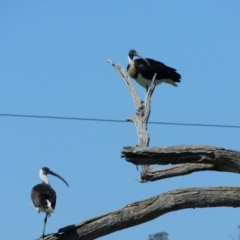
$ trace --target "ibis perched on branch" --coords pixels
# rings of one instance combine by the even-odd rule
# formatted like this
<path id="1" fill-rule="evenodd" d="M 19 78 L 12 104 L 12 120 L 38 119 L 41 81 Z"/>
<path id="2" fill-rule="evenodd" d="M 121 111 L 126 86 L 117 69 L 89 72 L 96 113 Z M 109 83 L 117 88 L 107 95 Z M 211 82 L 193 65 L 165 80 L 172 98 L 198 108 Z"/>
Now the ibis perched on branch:
<path id="1" fill-rule="evenodd" d="M 130 77 L 136 80 L 136 82 L 147 89 L 151 82 L 156 72 L 156 79 L 155 81 L 156 85 L 161 83 L 164 82 L 170 84 L 174 86 L 177 86 L 176 82 L 180 82 L 181 76 L 180 74 L 176 72 L 176 69 L 167 66 L 161 62 L 159 62 L 155 60 L 147 58 L 145 58 L 138 53 L 134 50 L 130 50 L 128 56 L 129 63 L 127 67 L 127 70 Z M 134 56 L 136 56 L 140 58 L 133 60 Z"/>
<path id="2" fill-rule="evenodd" d="M 50 183 L 48 179 L 47 174 L 50 174 L 59 178 L 68 186 L 68 184 L 63 178 L 46 167 L 41 168 L 39 174 L 41 181 L 42 179 L 42 183 L 37 185 L 32 188 L 31 195 L 32 202 L 38 212 L 45 212 L 46 214 L 44 221 L 44 224 L 42 238 L 44 238 L 45 228 L 47 220 L 47 217 L 50 216 L 54 209 L 56 205 L 56 197 L 57 199 L 56 193 L 54 190 L 50 185 Z"/>

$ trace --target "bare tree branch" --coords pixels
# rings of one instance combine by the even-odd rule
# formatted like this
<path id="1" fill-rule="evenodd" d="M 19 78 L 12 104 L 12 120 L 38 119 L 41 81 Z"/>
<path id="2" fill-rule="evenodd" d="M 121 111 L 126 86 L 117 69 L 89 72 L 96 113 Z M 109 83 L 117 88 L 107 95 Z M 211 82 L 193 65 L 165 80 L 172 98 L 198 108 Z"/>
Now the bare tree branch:
<path id="1" fill-rule="evenodd" d="M 240 163 L 240 151 L 230 150 L 223 148 L 204 145 L 179 145 L 181 146 L 165 147 L 151 147 L 147 148 L 133 147 L 125 147 L 122 152 L 122 157 L 125 157 L 127 161 L 131 162 L 135 164 L 159 164 L 163 165 L 168 164 L 195 163 L 204 163 L 219 164 L 228 168 L 237 168 L 231 170 L 239 173 Z"/>
<path id="2" fill-rule="evenodd" d="M 58 234 L 47 235 L 44 240 L 88 240 L 96 238 L 127 228 L 141 224 L 159 217 L 164 214 L 171 212 L 189 208 L 222 207 L 240 207 L 240 188 L 236 187 L 211 187 L 207 188 L 192 188 L 180 189 L 161 194 L 148 199 L 132 203 L 119 210 L 70 226 L 60 229 Z"/>
<path id="3" fill-rule="evenodd" d="M 141 164 L 157 164 L 161 165 L 172 164 L 177 166 L 172 166 L 165 168 L 154 170 L 150 169 L 146 174 L 144 181 L 153 181 L 164 178 L 183 175 L 189 174 L 196 171 L 215 170 L 215 171 L 226 172 L 240 173 L 240 152 L 217 147 L 210 146 L 196 145 L 179 145 L 181 146 L 165 147 L 152 147 L 148 148 L 132 147 L 126 147 L 122 150 L 122 154 L 121 156 L 126 158 L 126 160 L 136 165 Z M 141 178 L 138 181 L 143 182 Z"/>
<path id="4" fill-rule="evenodd" d="M 172 166 L 156 169 L 149 169 L 146 173 L 144 180 L 142 178 L 136 179 L 140 182 L 144 183 L 150 181 L 154 181 L 172 177 L 181 176 L 193 173 L 193 172 L 204 171 L 211 171 L 209 170 L 219 171 L 215 165 L 213 164 L 205 164 L 191 163 L 187 163 L 185 164 L 179 164 Z"/>
<path id="5" fill-rule="evenodd" d="M 138 110 L 142 107 L 142 102 L 137 93 L 134 87 L 130 78 L 123 68 L 120 64 L 116 64 L 111 60 L 107 59 L 106 62 L 107 62 L 113 66 L 118 72 L 119 73 L 126 84 L 129 91 L 132 97 L 134 105 L 137 111 Z"/>
<path id="6" fill-rule="evenodd" d="M 143 118 L 144 122 L 148 123 L 148 121 L 151 111 L 151 97 L 154 91 L 156 84 L 155 86 L 156 82 L 156 78 L 157 74 L 155 73 L 151 82 L 150 86 L 149 86 L 145 96 L 145 111 L 144 118 L 145 116 L 144 120 Z"/>
<path id="7" fill-rule="evenodd" d="M 141 147 L 147 147 L 149 144 L 150 139 L 149 135 L 147 131 L 147 125 L 151 110 L 151 97 L 154 91 L 156 74 L 154 76 L 151 83 L 145 96 L 145 104 L 143 105 L 135 90 L 135 89 L 129 77 L 127 72 L 123 69 L 121 65 L 117 64 L 117 65 L 111 60 L 107 60 L 107 62 L 111 64 L 118 72 L 121 76 L 126 84 L 131 95 L 136 109 L 137 109 L 137 113 L 136 113 L 132 116 L 127 119 L 129 121 L 134 121 L 137 132 L 139 141 L 138 142 L 138 146 Z M 141 181 L 144 181 L 147 171 L 151 169 L 149 165 L 142 165 Z"/>

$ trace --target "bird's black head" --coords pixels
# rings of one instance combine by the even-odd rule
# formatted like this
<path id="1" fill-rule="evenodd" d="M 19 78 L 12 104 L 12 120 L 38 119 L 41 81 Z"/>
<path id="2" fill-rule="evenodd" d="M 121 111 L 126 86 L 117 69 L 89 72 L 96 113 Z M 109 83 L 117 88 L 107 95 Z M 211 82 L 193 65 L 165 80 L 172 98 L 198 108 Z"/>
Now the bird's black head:
<path id="1" fill-rule="evenodd" d="M 132 49 L 132 50 L 129 51 L 129 54 L 128 54 L 131 59 L 133 59 L 134 56 L 138 56 L 139 58 L 139 54 L 136 52 L 138 51 L 136 51 Z"/>
<path id="2" fill-rule="evenodd" d="M 132 59 L 132 62 L 135 55 L 136 56 L 142 59 L 150 66 L 149 62 L 142 56 L 136 51 L 132 49 L 133 50 L 130 50 L 128 55 L 130 60 L 129 59 L 129 63 Z"/>
<path id="3" fill-rule="evenodd" d="M 42 176 L 49 174 L 53 175 L 53 176 L 57 177 L 63 181 L 67 186 L 69 186 L 67 182 L 59 175 L 52 171 L 47 167 L 43 167 L 40 171 L 40 177 L 44 183 L 44 179 L 43 181 Z"/>
<path id="4" fill-rule="evenodd" d="M 42 170 L 45 175 L 49 174 L 50 173 L 50 169 L 47 167 L 43 167 Z"/>

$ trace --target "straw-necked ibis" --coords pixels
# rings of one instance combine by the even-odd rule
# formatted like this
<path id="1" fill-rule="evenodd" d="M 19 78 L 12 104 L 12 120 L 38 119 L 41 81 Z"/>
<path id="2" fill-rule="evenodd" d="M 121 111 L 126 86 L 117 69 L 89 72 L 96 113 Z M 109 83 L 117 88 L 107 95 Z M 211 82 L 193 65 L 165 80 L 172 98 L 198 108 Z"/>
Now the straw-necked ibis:
<path id="1" fill-rule="evenodd" d="M 161 83 L 164 82 L 170 84 L 174 86 L 177 86 L 176 82 L 180 82 L 181 76 L 180 74 L 176 72 L 176 69 L 167 66 L 161 62 L 149 58 L 145 58 L 138 53 L 134 50 L 130 50 L 128 56 L 129 63 L 127 67 L 127 70 L 130 77 L 136 80 L 136 82 L 147 89 L 151 82 L 155 74 L 157 74 L 156 77 L 155 81 L 156 85 Z M 134 56 L 136 56 L 140 58 L 133 60 Z"/>
<path id="2" fill-rule="evenodd" d="M 63 178 L 46 167 L 41 168 L 39 174 L 41 181 L 42 179 L 42 183 L 37 185 L 32 188 L 31 195 L 31 199 L 33 204 L 38 212 L 45 212 L 46 214 L 44 221 L 44 224 L 42 238 L 44 238 L 45 228 L 47 220 L 47 217 L 50 216 L 54 209 L 56 205 L 56 198 L 57 198 L 55 190 L 50 186 L 50 183 L 48 179 L 47 174 L 50 174 L 59 178 L 68 186 L 68 184 Z"/>

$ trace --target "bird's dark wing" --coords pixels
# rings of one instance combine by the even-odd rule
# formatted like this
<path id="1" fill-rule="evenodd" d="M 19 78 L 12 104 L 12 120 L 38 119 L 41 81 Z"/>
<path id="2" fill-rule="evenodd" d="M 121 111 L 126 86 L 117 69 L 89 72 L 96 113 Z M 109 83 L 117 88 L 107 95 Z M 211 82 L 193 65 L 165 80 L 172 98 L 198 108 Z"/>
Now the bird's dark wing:
<path id="1" fill-rule="evenodd" d="M 52 208 L 54 209 L 56 204 L 56 193 L 49 185 L 45 184 L 39 184 L 35 186 L 34 186 L 31 192 L 31 198 L 33 203 L 35 207 L 41 207 L 45 209 L 48 207 L 47 205 L 47 201 L 48 199 L 51 203 Z"/>
<path id="2" fill-rule="evenodd" d="M 157 73 L 157 75 L 156 79 L 171 79 L 176 82 L 180 82 L 181 76 L 180 74 L 176 72 L 176 69 L 172 68 L 167 66 L 161 62 L 156 61 L 152 59 L 146 58 L 146 59 L 150 65 L 150 66 L 142 59 L 137 59 L 134 61 L 140 74 L 145 78 L 148 79 L 152 79 L 155 73 Z"/>

